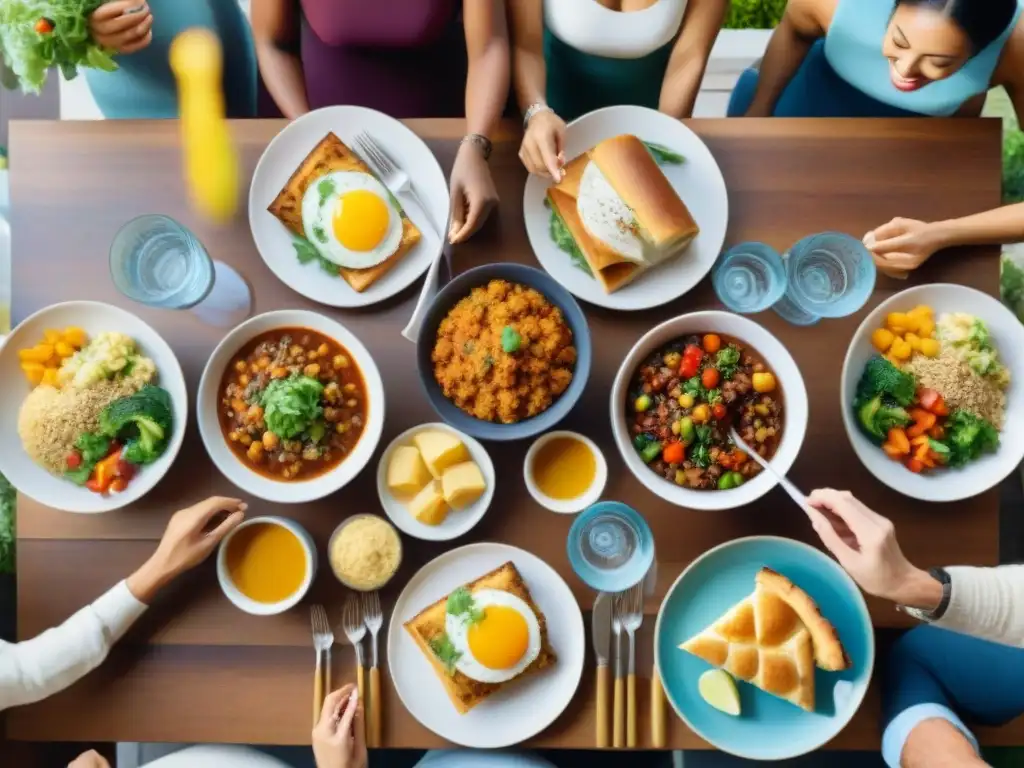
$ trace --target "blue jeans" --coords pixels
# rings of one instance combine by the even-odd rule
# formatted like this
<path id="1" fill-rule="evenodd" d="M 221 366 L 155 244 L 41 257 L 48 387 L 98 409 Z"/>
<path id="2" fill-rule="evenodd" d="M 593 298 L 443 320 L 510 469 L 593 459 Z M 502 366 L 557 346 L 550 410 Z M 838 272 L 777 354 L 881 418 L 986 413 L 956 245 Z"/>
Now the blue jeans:
<path id="1" fill-rule="evenodd" d="M 1001 725 L 1024 713 L 1024 648 L 1005 646 L 930 626 L 922 626 L 909 631 L 895 643 L 883 674 L 883 755 L 888 765 L 898 768 L 904 745 L 911 731 L 924 720 L 936 718 L 945 719 L 956 727 L 977 747 L 977 742 L 963 721 L 984 725 Z"/>

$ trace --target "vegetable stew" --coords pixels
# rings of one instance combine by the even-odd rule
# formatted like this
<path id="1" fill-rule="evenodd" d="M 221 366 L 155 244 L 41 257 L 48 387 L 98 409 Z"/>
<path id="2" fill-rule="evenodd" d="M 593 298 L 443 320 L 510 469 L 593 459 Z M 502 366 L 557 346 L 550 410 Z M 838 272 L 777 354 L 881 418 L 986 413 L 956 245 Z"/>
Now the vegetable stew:
<path id="1" fill-rule="evenodd" d="M 635 450 L 653 471 L 668 481 L 693 490 L 727 490 L 738 487 L 761 471 L 757 463 L 734 445 L 728 432 L 733 425 L 744 441 L 767 460 L 775 454 L 783 432 L 783 396 L 775 375 L 759 355 L 736 339 L 710 333 L 690 336 L 669 343 L 652 354 L 635 373 L 631 381 L 626 411 Z"/>
<path id="2" fill-rule="evenodd" d="M 281 328 L 258 335 L 241 349 L 224 375 L 220 386 L 219 417 L 222 431 L 234 454 L 249 467 L 274 480 L 287 481 L 306 480 L 327 472 L 342 462 L 357 444 L 366 423 L 367 407 L 366 385 L 358 368 L 348 351 L 333 339 L 312 330 L 303 328 Z"/>

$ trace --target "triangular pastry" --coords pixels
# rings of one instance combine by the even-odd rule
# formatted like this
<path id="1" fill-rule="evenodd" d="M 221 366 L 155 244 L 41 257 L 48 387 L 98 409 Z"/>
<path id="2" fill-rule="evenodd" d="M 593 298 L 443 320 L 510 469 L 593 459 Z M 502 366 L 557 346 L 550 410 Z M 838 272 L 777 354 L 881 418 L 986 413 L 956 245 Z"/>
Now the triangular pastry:
<path id="1" fill-rule="evenodd" d="M 815 664 L 814 634 L 791 603 L 799 603 L 802 609 L 814 608 L 807 616 L 815 616 L 829 628 L 828 634 L 822 626 L 817 627 L 818 634 L 835 642 L 843 659 L 845 655 L 833 629 L 817 610 L 809 596 L 783 577 L 768 569 L 762 569 L 757 578 L 754 592 L 732 608 L 713 624 L 679 647 L 745 681 L 809 711 L 813 711 L 815 704 L 814 678 Z M 827 648 L 822 652 L 830 661 L 835 661 L 835 648 Z M 802 595 L 805 600 L 794 597 L 795 593 Z"/>

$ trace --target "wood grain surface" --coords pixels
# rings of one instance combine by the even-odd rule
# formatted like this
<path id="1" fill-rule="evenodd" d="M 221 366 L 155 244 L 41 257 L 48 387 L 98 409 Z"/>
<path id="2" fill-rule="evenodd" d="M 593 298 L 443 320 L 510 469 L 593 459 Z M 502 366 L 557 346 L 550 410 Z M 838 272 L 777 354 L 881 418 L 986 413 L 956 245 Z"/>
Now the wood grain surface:
<path id="1" fill-rule="evenodd" d="M 416 379 L 414 346 L 399 335 L 418 296 L 419 285 L 369 310 L 341 311 L 312 304 L 276 280 L 254 248 L 244 211 L 228 226 L 213 226 L 190 211 L 184 194 L 176 122 L 107 121 L 95 123 L 16 122 L 11 127 L 14 321 L 59 300 L 92 299 L 127 307 L 156 328 L 177 352 L 193 397 L 204 363 L 225 330 L 204 326 L 191 314 L 147 309 L 123 299 L 108 277 L 107 249 L 118 227 L 135 215 L 156 212 L 173 216 L 195 231 L 214 257 L 233 265 L 252 283 L 256 313 L 285 308 L 310 308 L 339 319 L 361 338 L 378 362 L 385 383 L 388 417 L 381 445 L 417 423 L 435 419 Z M 220 594 L 209 563 L 162 597 L 98 671 L 50 700 L 8 713 L 8 735 L 18 740 L 203 741 L 289 744 L 309 742 L 309 697 L 314 656 L 305 606 L 278 617 L 258 618 L 240 613 Z M 720 163 L 730 194 L 729 244 L 757 238 L 782 249 L 809 233 L 833 229 L 860 235 L 895 215 L 939 219 L 998 205 L 1000 197 L 1000 126 L 996 120 L 690 120 Z M 163 483 L 132 509 L 96 516 L 66 514 L 21 498 L 18 517 L 18 636 L 25 639 L 60 622 L 130 572 L 150 554 L 171 512 L 209 495 L 237 493 L 207 458 L 193 418 L 181 454 Z M 840 367 L 851 335 L 870 308 L 908 284 L 881 278 L 869 305 L 852 317 L 796 329 L 769 312 L 756 318 L 787 345 L 804 373 L 811 403 L 806 443 L 790 477 L 803 490 L 824 486 L 853 489 L 866 503 L 894 519 L 905 554 L 921 566 L 956 563 L 993 565 L 997 562 L 998 494 L 994 491 L 964 502 L 938 506 L 906 499 L 876 482 L 857 460 L 843 431 L 838 390 Z M 646 329 L 678 313 L 720 307 L 707 279 L 690 294 L 662 309 L 629 314 L 586 307 L 596 352 L 589 387 L 564 426 L 587 433 L 605 450 L 611 469 L 605 498 L 623 500 L 645 514 L 658 542 L 659 580 L 639 641 L 640 746 L 649 744 L 648 696 L 653 625 L 660 598 L 685 566 L 709 547 L 743 535 L 776 534 L 816 543 L 804 516 L 780 490 L 743 509 L 708 514 L 673 507 L 649 494 L 621 465 L 607 420 L 609 385 L 625 353 Z M 572 518 L 548 513 L 531 500 L 520 478 L 527 443 L 488 446 L 501 473 L 493 507 L 465 541 L 498 540 L 533 550 L 563 575 L 586 610 L 594 597 L 569 568 L 564 542 Z M 507 125 L 490 160 L 501 198 L 500 210 L 478 236 L 455 252 L 456 270 L 498 260 L 535 264 L 522 223 L 523 171 L 514 126 Z M 282 508 L 248 498 L 251 514 L 286 514 L 304 525 L 322 547 L 338 522 L 352 512 L 379 511 L 372 464 L 347 489 L 318 503 Z M 997 248 L 974 248 L 936 257 L 909 282 L 952 281 L 997 294 Z M 594 676 L 590 662 L 572 706 L 535 743 L 565 748 L 593 745 Z M 428 747 L 442 743 L 405 712 L 386 672 L 385 746 Z M 877 689 L 832 747 L 870 749 L 879 746 Z M 281 121 L 234 122 L 246 181 Z M 409 121 L 449 169 L 463 128 L 461 121 Z M 389 604 L 415 569 L 450 547 L 405 539 L 406 561 L 384 597 Z M 345 590 L 322 568 L 310 596 L 339 619 Z M 668 747 L 707 747 L 674 716 L 669 716 Z M 870 601 L 876 627 L 906 626 L 907 619 L 882 601 Z M 352 649 L 341 645 L 335 653 L 335 681 L 352 678 Z M 1023 727 L 981 733 L 989 743 L 1022 742 Z"/>

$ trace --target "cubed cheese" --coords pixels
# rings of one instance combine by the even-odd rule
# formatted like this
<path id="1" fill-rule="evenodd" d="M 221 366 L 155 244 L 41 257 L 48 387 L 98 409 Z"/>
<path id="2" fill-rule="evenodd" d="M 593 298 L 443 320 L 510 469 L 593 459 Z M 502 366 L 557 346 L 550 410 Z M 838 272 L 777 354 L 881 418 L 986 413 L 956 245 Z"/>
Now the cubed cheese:
<path id="1" fill-rule="evenodd" d="M 413 446 L 399 446 L 394 451 L 391 457 L 387 472 L 387 484 L 392 493 L 401 497 L 409 497 L 418 493 L 432 478 L 417 448 Z"/>
<path id="2" fill-rule="evenodd" d="M 473 461 L 466 461 L 450 467 L 442 474 L 442 489 L 445 500 L 454 509 L 462 509 L 477 500 L 486 489 L 485 481 L 479 468 Z"/>
<path id="3" fill-rule="evenodd" d="M 431 479 L 409 503 L 409 510 L 417 520 L 428 525 L 440 525 L 446 517 L 449 509 L 442 492 L 441 483 L 437 480 Z"/>
<path id="4" fill-rule="evenodd" d="M 426 430 L 415 434 L 413 440 L 430 472 L 435 478 L 440 479 L 445 469 L 458 463 L 469 460 L 469 454 L 464 444 L 454 435 L 446 431 L 436 430 Z"/>

